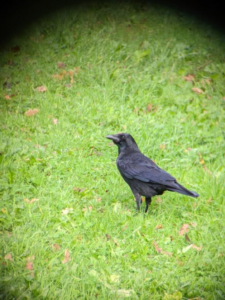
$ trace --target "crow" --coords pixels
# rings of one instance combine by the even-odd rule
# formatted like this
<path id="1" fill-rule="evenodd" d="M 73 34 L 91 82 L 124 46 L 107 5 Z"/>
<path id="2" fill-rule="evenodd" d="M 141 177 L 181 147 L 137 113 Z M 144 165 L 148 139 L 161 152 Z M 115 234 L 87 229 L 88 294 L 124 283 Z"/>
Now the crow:
<path id="1" fill-rule="evenodd" d="M 198 197 L 199 195 L 195 192 L 191 191 L 187 189 L 177 182 L 175 178 L 165 171 L 160 168 L 150 159 L 141 153 L 134 139 L 130 134 L 126 133 L 121 133 L 113 135 L 107 135 L 106 138 L 111 139 L 118 148 L 117 167 L 121 175 L 125 181 L 129 186 L 135 197 L 137 206 L 137 210 L 140 210 L 140 204 L 142 203 L 141 196 L 145 197 L 146 204 L 145 213 L 147 212 L 152 200 L 151 198 L 156 195 L 161 195 L 167 190 L 172 192 L 176 192 L 193 197 Z"/>

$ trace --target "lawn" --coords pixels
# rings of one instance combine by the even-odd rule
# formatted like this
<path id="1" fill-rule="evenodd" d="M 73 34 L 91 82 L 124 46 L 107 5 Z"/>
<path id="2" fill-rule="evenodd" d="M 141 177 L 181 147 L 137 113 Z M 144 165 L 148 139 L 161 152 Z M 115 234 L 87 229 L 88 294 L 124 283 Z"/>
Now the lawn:
<path id="1" fill-rule="evenodd" d="M 36 21 L 12 39 L 1 49 L 0 62 L 1 67 L 0 80 L 0 154 L 1 288 L 1 299 L 64 299 L 151 299 L 155 300 L 208 299 L 225 299 L 225 244 L 224 207 L 225 100 L 225 47 L 224 36 L 209 24 L 201 22 L 193 17 L 166 7 L 134 3 L 100 4 L 96 3 L 85 6 L 69 7 Z M 128 132 L 134 137 L 142 152 L 175 177 L 186 187 L 199 193 L 200 197 L 196 199 L 168 192 L 159 197 L 154 197 L 148 213 L 144 214 L 144 203 L 140 213 L 135 215 L 135 203 L 133 195 L 116 168 L 117 147 L 104 137 L 119 132 Z"/>

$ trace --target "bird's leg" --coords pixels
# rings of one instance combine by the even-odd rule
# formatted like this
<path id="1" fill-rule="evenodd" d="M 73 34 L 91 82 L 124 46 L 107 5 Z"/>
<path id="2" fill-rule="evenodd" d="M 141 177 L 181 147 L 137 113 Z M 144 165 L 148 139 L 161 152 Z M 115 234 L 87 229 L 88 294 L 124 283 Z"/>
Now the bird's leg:
<path id="1" fill-rule="evenodd" d="M 146 201 L 146 203 L 145 214 L 148 210 L 148 208 L 151 203 L 152 200 L 151 197 L 146 197 L 145 199 Z"/>
<path id="2" fill-rule="evenodd" d="M 137 206 L 137 210 L 140 210 L 140 206 L 142 202 L 141 196 L 137 193 L 134 194 L 135 196 Z"/>

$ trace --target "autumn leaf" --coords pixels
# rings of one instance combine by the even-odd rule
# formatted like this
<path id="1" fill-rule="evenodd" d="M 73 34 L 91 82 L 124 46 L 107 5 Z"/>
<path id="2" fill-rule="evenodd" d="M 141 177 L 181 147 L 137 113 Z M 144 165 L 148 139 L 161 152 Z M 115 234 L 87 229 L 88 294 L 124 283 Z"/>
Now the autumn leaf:
<path id="1" fill-rule="evenodd" d="M 69 250 L 67 249 L 65 249 L 64 260 L 61 262 L 64 264 L 71 260 L 70 257 Z"/>
<path id="2" fill-rule="evenodd" d="M 73 212 L 73 208 L 66 208 L 62 210 L 62 214 L 65 215 L 66 215 Z"/>
<path id="3" fill-rule="evenodd" d="M 198 251 L 201 251 L 202 247 L 202 246 L 199 247 L 193 244 L 192 243 L 192 248 Z"/>
<path id="4" fill-rule="evenodd" d="M 10 254 L 8 254 L 4 256 L 4 259 L 7 260 L 13 261 L 12 255 Z"/>
<path id="5" fill-rule="evenodd" d="M 41 93 L 46 92 L 47 88 L 44 86 L 39 86 L 41 87 L 37 87 L 36 90 L 39 92 L 43 92 Z"/>
<path id="6" fill-rule="evenodd" d="M 192 87 L 192 91 L 193 91 L 198 94 L 204 94 L 204 92 L 199 88 L 194 87 L 193 89 Z"/>
<path id="7" fill-rule="evenodd" d="M 66 64 L 62 62 L 58 62 L 57 67 L 58 65 L 59 70 L 61 68 L 65 68 L 66 66 Z"/>
<path id="8" fill-rule="evenodd" d="M 27 262 L 26 267 L 25 265 L 25 269 L 30 270 L 30 271 L 33 270 L 33 262 Z"/>
<path id="9" fill-rule="evenodd" d="M 189 225 L 187 224 L 183 224 L 180 230 L 179 235 L 181 236 L 188 232 L 189 231 L 188 227 L 189 229 Z"/>
<path id="10" fill-rule="evenodd" d="M 154 228 L 157 229 L 162 229 L 164 227 L 160 224 L 159 224 Z"/>
<path id="11" fill-rule="evenodd" d="M 172 253 L 164 251 L 160 248 L 159 248 L 158 244 L 154 241 L 153 240 L 153 244 L 155 248 L 155 250 L 159 253 L 160 253 L 170 256 L 172 256 Z"/>
<path id="12" fill-rule="evenodd" d="M 75 67 L 74 69 L 76 74 L 80 72 L 80 67 Z"/>
<path id="13" fill-rule="evenodd" d="M 54 245 L 52 246 L 55 251 L 59 250 L 61 248 L 58 244 L 54 243 L 56 244 L 52 244 Z"/>
<path id="14" fill-rule="evenodd" d="M 54 125 L 57 125 L 58 123 L 58 119 L 54 118 L 53 117 L 52 121 Z"/>
<path id="15" fill-rule="evenodd" d="M 152 103 L 150 103 L 146 106 L 148 107 L 146 108 L 148 112 L 151 112 L 152 111 L 152 107 L 153 107 Z"/>
<path id="16" fill-rule="evenodd" d="M 33 198 L 30 200 L 26 198 L 25 197 L 24 201 L 31 204 L 32 203 L 38 201 L 40 200 L 37 198 Z"/>
<path id="17" fill-rule="evenodd" d="M 25 111 L 25 115 L 29 117 L 32 116 L 37 115 L 35 114 L 39 113 L 39 110 L 35 108 L 36 109 L 29 109 L 26 113 Z"/>
<path id="18" fill-rule="evenodd" d="M 12 98 L 8 95 L 5 95 L 5 99 L 10 100 Z"/>
<path id="19" fill-rule="evenodd" d="M 195 79 L 195 75 L 191 74 L 188 75 L 183 77 L 185 81 L 194 81 Z"/>
<path id="20" fill-rule="evenodd" d="M 159 146 L 161 150 L 162 148 L 163 150 L 167 147 L 165 146 L 167 145 L 163 144 Z"/>

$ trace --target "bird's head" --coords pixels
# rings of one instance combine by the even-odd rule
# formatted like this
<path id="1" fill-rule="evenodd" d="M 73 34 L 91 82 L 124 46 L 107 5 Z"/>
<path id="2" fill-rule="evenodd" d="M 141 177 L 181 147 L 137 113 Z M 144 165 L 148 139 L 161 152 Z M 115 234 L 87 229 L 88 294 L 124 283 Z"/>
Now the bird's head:
<path id="1" fill-rule="evenodd" d="M 116 145 L 119 147 L 119 154 L 121 150 L 129 148 L 138 149 L 138 147 L 135 141 L 131 135 L 127 133 L 118 133 L 120 134 L 111 135 L 107 135 L 106 138 L 111 139 L 114 143 Z"/>

